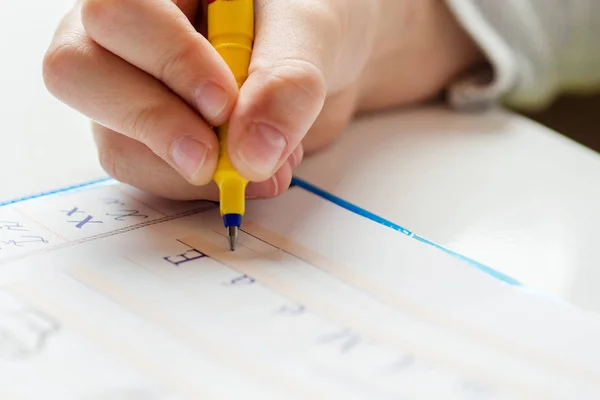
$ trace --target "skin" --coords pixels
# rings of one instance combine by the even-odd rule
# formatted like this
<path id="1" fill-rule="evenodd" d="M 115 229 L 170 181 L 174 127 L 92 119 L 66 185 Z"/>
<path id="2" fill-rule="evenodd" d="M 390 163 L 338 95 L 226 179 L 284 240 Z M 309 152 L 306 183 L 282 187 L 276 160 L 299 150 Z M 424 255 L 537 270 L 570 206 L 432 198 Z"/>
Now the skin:
<path id="1" fill-rule="evenodd" d="M 206 2 L 195 0 L 80 0 L 61 22 L 44 59 L 44 80 L 49 91 L 60 100 L 91 119 L 100 161 L 107 173 L 116 179 L 162 197 L 182 200 L 218 198 L 218 192 L 211 180 L 218 158 L 218 142 L 211 127 L 230 121 L 229 148 L 232 161 L 238 170 L 251 181 L 247 190 L 247 198 L 268 198 L 283 193 L 289 185 L 293 171 L 307 154 L 320 150 L 332 143 L 356 114 L 393 107 L 413 105 L 435 98 L 455 77 L 481 61 L 481 55 L 473 42 L 454 19 L 442 0 L 255 0 L 256 38 L 248 79 L 239 91 L 231 73 L 204 36 Z"/>

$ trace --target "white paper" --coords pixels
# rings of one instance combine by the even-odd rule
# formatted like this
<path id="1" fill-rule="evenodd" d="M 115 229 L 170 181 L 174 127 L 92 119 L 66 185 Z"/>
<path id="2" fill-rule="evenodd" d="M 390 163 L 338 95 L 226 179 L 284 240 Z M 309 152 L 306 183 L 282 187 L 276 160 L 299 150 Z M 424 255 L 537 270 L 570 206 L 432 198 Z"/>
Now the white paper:
<path id="1" fill-rule="evenodd" d="M 108 184 L 88 189 L 36 199 L 0 208 L 0 399 L 148 399 L 152 400 L 230 398 L 457 399 L 476 400 L 517 399 L 595 399 L 600 395 L 600 320 L 597 316 L 505 284 L 436 249 L 352 213 L 297 187 L 278 198 L 249 204 L 237 252 L 229 252 L 217 209 L 210 203 L 174 203 L 153 199 L 125 186 Z"/>

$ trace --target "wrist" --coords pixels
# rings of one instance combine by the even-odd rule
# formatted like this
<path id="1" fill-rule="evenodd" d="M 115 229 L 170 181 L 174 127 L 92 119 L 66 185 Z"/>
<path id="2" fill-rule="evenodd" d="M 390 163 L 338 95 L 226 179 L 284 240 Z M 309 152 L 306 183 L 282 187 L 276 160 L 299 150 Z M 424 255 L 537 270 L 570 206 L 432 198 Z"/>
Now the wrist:
<path id="1" fill-rule="evenodd" d="M 371 56 L 362 74 L 358 105 L 359 111 L 365 111 L 421 102 L 435 97 L 457 77 L 484 60 L 482 53 L 454 16 L 443 0 L 378 0 L 380 4 L 378 31 Z"/>

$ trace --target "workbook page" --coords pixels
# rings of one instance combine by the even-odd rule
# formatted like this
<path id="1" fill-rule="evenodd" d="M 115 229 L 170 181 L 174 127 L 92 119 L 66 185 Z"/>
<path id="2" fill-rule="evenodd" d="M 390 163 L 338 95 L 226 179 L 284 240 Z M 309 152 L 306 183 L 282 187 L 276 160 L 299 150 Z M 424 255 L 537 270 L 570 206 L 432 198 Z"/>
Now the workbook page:
<path id="1" fill-rule="evenodd" d="M 249 203 L 237 250 L 231 253 L 216 205 L 206 202 L 175 203 L 149 197 L 127 186 L 108 182 L 0 207 L 0 399 L 140 399 L 157 400 L 231 398 L 284 399 L 454 399 L 477 400 L 518 399 L 596 399 L 600 394 L 600 320 L 597 316 L 497 278 L 427 242 L 385 226 L 298 186 L 275 199 Z"/>

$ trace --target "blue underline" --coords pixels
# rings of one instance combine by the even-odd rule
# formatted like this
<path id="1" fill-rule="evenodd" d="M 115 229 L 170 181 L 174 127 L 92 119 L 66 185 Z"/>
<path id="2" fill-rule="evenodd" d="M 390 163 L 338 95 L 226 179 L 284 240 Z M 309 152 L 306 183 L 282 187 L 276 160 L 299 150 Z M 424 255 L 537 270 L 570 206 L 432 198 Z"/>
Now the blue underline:
<path id="1" fill-rule="evenodd" d="M 112 178 L 102 178 L 96 180 L 69 186 L 62 188 L 44 192 L 19 198 L 6 201 L 0 202 L 0 207 L 1 207 L 18 203 L 48 196 L 72 191 L 84 188 L 98 184 L 107 182 L 113 180 Z"/>
<path id="2" fill-rule="evenodd" d="M 496 270 L 486 266 L 472 259 L 429 240 L 393 222 L 336 196 L 299 178 L 295 177 L 292 180 L 292 184 L 333 203 L 351 212 L 394 230 L 444 252 L 476 268 L 482 272 L 487 274 L 508 284 L 518 286 L 522 285 L 517 280 Z"/>

